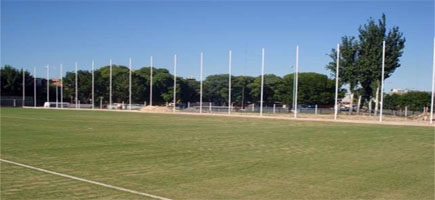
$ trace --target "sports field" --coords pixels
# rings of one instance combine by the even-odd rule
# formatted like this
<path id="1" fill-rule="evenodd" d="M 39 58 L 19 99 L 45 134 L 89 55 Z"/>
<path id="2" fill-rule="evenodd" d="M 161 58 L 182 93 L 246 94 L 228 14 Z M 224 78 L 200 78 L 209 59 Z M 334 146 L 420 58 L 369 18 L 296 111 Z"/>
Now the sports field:
<path id="1" fill-rule="evenodd" d="M 415 127 L 297 121 L 286 120 L 162 114 L 32 109 L 11 109 L 1 108 L 1 159 L 15 162 L 80 178 L 171 199 L 429 199 L 434 200 L 434 127 Z M 143 196 L 19 166 L 1 161 L 1 199 L 152 199 Z"/>

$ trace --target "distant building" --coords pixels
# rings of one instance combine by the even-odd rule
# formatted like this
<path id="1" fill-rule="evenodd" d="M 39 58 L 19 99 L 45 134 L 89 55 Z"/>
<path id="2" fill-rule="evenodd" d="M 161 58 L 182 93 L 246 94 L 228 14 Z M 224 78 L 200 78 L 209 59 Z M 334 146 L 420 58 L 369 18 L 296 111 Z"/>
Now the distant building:
<path id="1" fill-rule="evenodd" d="M 404 89 L 392 89 L 391 92 L 391 94 L 395 94 L 402 95 L 407 93 L 411 91 L 412 90 Z"/>
<path id="2" fill-rule="evenodd" d="M 62 80 L 58 78 L 54 78 L 50 80 L 52 86 L 53 85 L 59 87 L 61 87 L 62 86 L 61 81 Z"/>

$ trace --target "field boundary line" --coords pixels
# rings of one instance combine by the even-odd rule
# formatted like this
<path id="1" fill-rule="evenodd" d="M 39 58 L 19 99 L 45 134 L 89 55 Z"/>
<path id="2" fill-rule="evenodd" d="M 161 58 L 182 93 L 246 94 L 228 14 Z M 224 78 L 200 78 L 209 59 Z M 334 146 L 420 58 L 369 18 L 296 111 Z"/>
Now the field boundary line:
<path id="1" fill-rule="evenodd" d="M 294 121 L 319 122 L 343 123 L 352 124 L 360 124 L 388 126 L 401 126 L 424 127 L 435 127 L 435 125 L 428 122 L 424 123 L 417 122 L 403 121 L 386 121 L 380 122 L 376 120 L 366 120 L 344 119 L 340 119 L 340 118 L 336 120 L 332 119 L 318 118 L 308 118 L 300 117 L 296 118 L 283 116 L 275 116 L 265 115 L 261 116 L 257 115 L 249 115 L 234 113 L 230 114 L 220 113 L 204 113 L 178 112 L 160 112 L 148 111 L 126 110 L 90 109 L 67 109 L 55 108 L 27 107 L 23 107 L 29 109 L 43 109 L 77 111 L 86 111 L 93 112 L 91 111 L 102 112 L 116 112 L 131 113 L 144 114 L 142 113 L 151 114 L 178 115 L 206 116 L 226 117 L 241 118 L 249 118 L 270 119 L 274 119 Z"/>
<path id="2" fill-rule="evenodd" d="M 139 195 L 153 198 L 163 200 L 171 200 L 171 199 L 159 196 L 146 193 L 133 190 L 107 184 L 82 178 L 69 175 L 39 168 L 15 162 L 3 159 L 0 159 L 1 162 L 12 164 L 26 168 L 32 169 L 34 170 L 43 172 L 71 179 L 80 181 L 109 188 L 121 191 Z"/>

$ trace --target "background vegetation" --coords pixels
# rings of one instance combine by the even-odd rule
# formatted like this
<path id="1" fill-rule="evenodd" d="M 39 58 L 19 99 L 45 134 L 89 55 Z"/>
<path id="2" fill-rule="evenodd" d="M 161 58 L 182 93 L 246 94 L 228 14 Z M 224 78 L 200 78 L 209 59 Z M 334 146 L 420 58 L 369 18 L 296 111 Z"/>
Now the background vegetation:
<path id="1" fill-rule="evenodd" d="M 308 104 L 331 105 L 334 101 L 335 84 L 334 80 L 330 79 L 325 75 L 314 73 L 299 73 L 299 88 L 298 96 L 300 104 Z M 264 100 L 266 105 L 279 104 L 291 104 L 293 96 L 293 74 L 285 75 L 283 78 L 272 74 L 266 74 L 264 86 Z M 236 105 L 240 106 L 252 103 L 258 103 L 260 99 L 261 77 L 241 76 L 232 76 L 232 102 Z M 203 102 L 212 102 L 216 105 L 228 105 L 228 74 L 209 75 L 203 82 Z M 153 68 L 153 102 L 156 104 L 164 104 L 173 100 L 173 75 L 168 70 Z M 132 72 L 132 102 L 141 104 L 145 101 L 149 101 L 150 81 L 150 67 L 143 67 Z M 129 70 L 126 66 L 118 65 L 113 65 L 112 70 L 113 76 L 112 80 L 113 88 L 113 102 L 128 102 L 129 98 Z M 6 66 L 0 70 L 2 78 L 2 95 L 18 96 L 22 96 L 22 74 L 23 72 L 10 66 Z M 197 80 L 179 77 L 177 77 L 177 99 L 181 102 L 185 103 L 190 102 L 199 102 L 200 90 L 200 82 Z M 99 103 L 101 97 L 103 97 L 103 102 L 108 104 L 109 98 L 109 66 L 104 66 L 94 72 L 95 86 L 95 103 Z M 92 71 L 79 70 L 77 74 L 78 78 L 78 98 L 81 103 L 92 103 L 91 99 L 92 95 Z M 64 102 L 74 102 L 75 96 L 75 73 L 68 71 L 63 79 L 64 89 Z M 33 78 L 28 72 L 24 72 L 26 80 L 26 93 L 29 97 L 33 95 Z M 46 81 L 44 78 L 42 84 L 37 87 L 39 101 L 46 101 Z M 50 86 L 50 98 L 54 102 L 56 88 L 52 83 Z"/>

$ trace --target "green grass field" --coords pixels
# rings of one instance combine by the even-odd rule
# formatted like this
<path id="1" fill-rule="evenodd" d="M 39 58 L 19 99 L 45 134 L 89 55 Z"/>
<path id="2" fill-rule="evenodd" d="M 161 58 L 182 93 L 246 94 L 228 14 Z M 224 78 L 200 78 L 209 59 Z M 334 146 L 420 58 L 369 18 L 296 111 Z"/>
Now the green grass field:
<path id="1" fill-rule="evenodd" d="M 434 127 L 424 127 L 387 126 L 294 121 L 286 120 L 157 114 L 63 110 L 11 109 L 2 108 L 1 113 L 1 158 L 53 171 L 173 199 L 429 199 L 434 200 Z M 145 197 L 20 167 L 1 161 L 1 199 L 143 199 Z"/>

